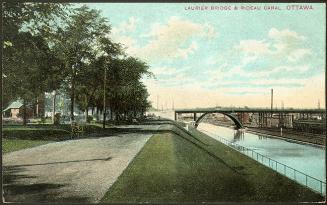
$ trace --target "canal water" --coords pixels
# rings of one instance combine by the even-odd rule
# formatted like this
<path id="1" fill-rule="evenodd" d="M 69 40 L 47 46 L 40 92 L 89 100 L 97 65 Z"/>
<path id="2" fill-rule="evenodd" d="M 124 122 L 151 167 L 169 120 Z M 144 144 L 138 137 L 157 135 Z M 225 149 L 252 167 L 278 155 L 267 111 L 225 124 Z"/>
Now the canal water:
<path id="1" fill-rule="evenodd" d="M 324 182 L 326 182 L 325 153 L 325 149 L 311 145 L 287 141 L 282 139 L 274 138 L 261 134 L 254 134 L 240 131 L 225 127 L 204 123 L 199 123 L 198 130 L 205 133 L 211 137 L 220 141 L 221 138 L 233 143 L 250 149 L 262 155 L 270 158 L 284 164 L 308 175 Z M 320 184 L 311 180 L 313 184 L 312 185 L 318 192 L 320 188 Z M 301 182 L 305 183 L 305 178 L 303 178 Z M 325 184 L 322 188 L 325 189 Z"/>

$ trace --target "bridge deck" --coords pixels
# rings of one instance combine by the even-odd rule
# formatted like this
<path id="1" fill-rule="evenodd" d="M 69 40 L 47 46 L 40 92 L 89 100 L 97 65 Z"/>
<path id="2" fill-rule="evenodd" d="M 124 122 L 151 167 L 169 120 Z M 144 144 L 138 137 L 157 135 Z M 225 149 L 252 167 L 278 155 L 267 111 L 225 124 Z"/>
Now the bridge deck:
<path id="1" fill-rule="evenodd" d="M 253 113 L 257 112 L 278 113 L 311 113 L 313 114 L 326 113 L 326 110 L 324 109 L 276 109 L 258 108 L 200 108 L 198 109 L 179 109 L 175 110 L 175 113 L 207 113 L 224 112 L 228 113 L 235 112 L 249 112 Z"/>

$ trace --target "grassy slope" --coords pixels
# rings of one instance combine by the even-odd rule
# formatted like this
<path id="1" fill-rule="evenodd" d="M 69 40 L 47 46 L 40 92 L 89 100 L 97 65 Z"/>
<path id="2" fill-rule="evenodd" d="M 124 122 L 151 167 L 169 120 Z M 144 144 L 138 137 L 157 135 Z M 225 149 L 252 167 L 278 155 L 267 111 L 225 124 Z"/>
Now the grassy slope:
<path id="1" fill-rule="evenodd" d="M 235 151 L 205 135 L 197 136 L 204 144 L 199 142 L 184 134 L 175 130 L 175 133 L 169 132 L 154 135 L 106 194 L 101 202 L 181 202 L 244 201 L 322 201 L 321 196 L 306 189 Z"/>

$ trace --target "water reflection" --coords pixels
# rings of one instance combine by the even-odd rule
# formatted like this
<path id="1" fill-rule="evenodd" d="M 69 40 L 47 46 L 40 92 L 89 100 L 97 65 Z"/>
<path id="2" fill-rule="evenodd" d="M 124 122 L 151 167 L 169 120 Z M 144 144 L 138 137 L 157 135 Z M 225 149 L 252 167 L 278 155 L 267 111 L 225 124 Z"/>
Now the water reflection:
<path id="1" fill-rule="evenodd" d="M 267 140 L 267 137 L 264 135 L 258 134 L 258 139 L 261 140 Z"/>
<path id="2" fill-rule="evenodd" d="M 244 140 L 244 131 L 236 130 L 234 130 L 234 137 L 232 141 L 232 142 L 236 142 L 239 141 Z"/>

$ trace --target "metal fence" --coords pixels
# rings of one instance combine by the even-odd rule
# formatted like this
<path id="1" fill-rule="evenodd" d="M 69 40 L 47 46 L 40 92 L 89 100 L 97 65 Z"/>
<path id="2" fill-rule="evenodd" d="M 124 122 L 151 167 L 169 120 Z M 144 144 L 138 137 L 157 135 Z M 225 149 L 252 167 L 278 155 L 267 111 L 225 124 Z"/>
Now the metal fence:
<path id="1" fill-rule="evenodd" d="M 295 169 L 277 161 L 272 159 L 257 152 L 253 150 L 234 143 L 227 140 L 219 136 L 217 136 L 219 140 L 219 141 L 240 152 L 253 159 L 266 166 L 291 179 L 296 182 L 309 188 L 314 191 L 326 196 L 326 183 L 320 180 L 315 178 Z"/>

